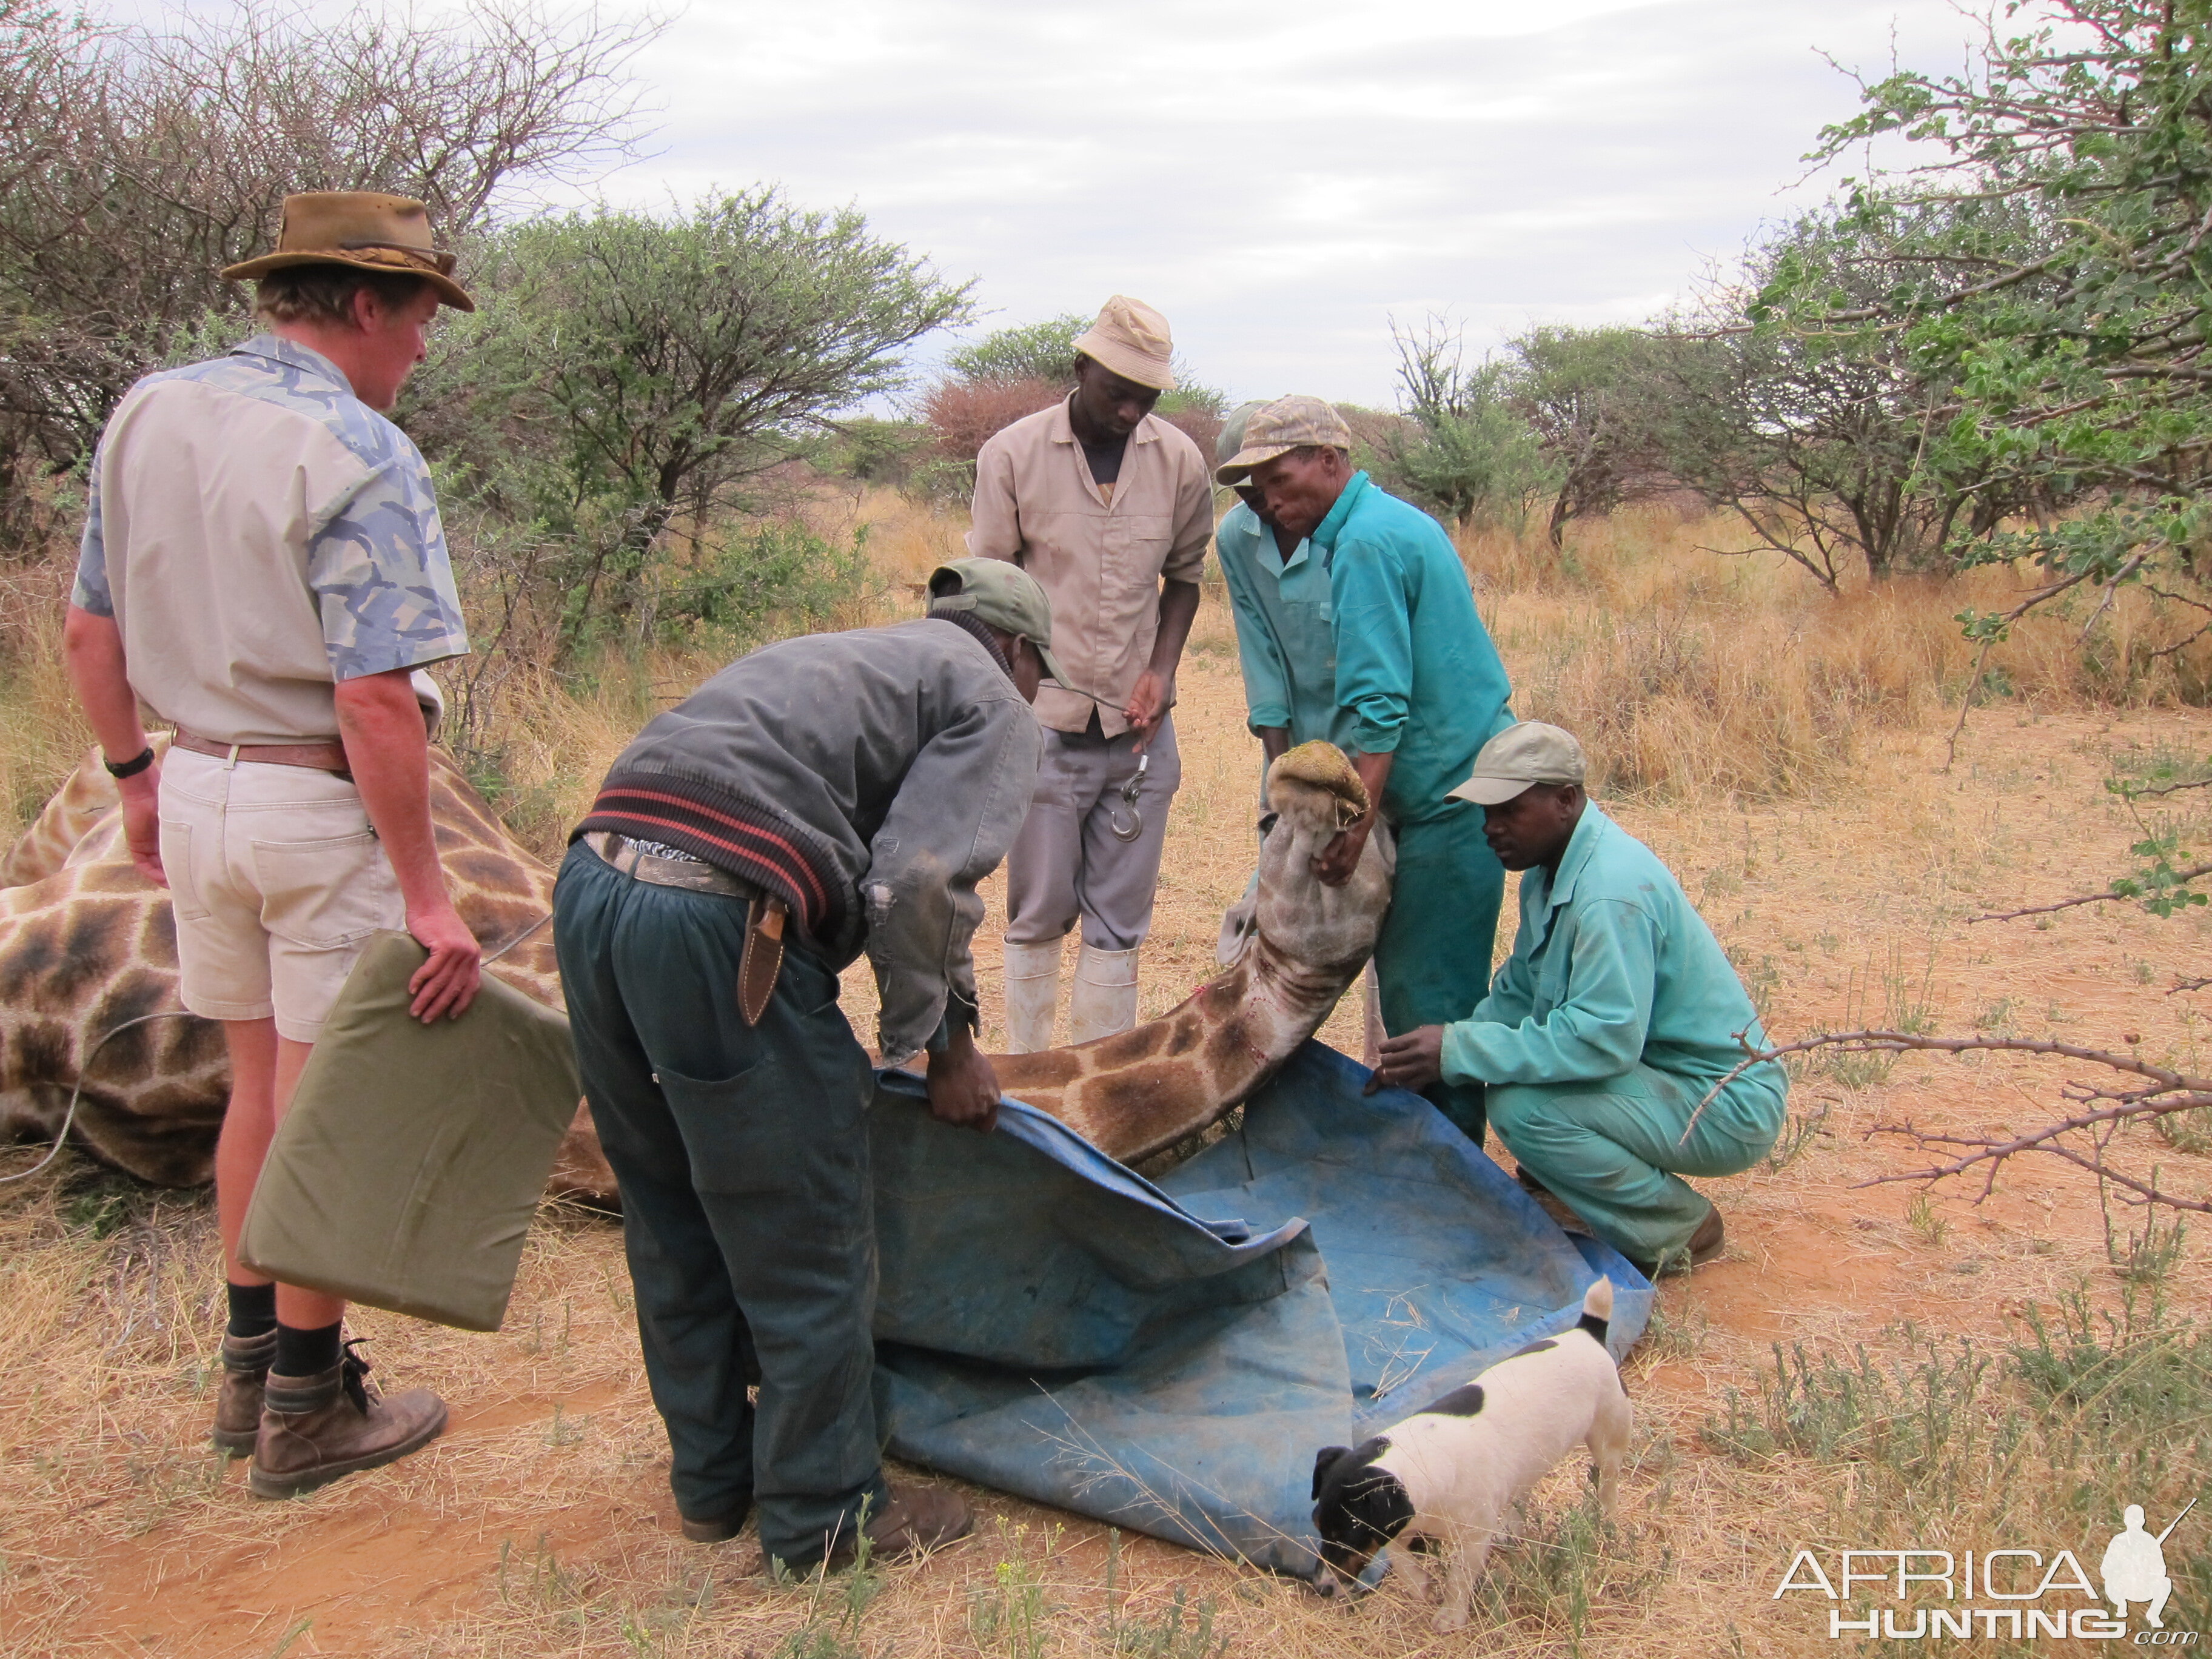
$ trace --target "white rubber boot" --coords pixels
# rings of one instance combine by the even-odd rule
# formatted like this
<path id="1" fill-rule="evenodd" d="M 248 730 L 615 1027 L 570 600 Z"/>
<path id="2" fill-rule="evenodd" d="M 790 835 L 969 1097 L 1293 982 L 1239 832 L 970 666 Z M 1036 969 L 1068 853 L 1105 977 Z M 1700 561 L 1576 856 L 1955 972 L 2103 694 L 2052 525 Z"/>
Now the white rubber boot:
<path id="1" fill-rule="evenodd" d="M 1071 1044 L 1079 1044 L 1133 1029 L 1137 1013 L 1139 948 L 1114 951 L 1099 950 L 1085 943 L 1081 947 L 1071 999 Z"/>
<path id="2" fill-rule="evenodd" d="M 1062 954 L 1062 941 L 1056 939 L 1045 944 L 1003 944 L 1007 1052 L 1020 1054 L 1052 1048 Z"/>

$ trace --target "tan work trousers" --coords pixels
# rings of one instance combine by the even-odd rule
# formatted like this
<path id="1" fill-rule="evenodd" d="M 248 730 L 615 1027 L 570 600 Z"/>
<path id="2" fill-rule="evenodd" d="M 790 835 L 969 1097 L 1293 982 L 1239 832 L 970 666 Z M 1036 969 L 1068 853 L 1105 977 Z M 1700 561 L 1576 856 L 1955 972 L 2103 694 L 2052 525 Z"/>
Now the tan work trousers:
<path id="1" fill-rule="evenodd" d="M 1152 757 L 1136 801 L 1125 802 L 1122 791 L 1139 767 L 1133 732 L 1114 738 L 1048 730 L 1031 807 L 1007 859 L 1007 942 L 1018 945 L 1048 944 L 1060 939 L 1081 919 L 1083 942 L 1102 951 L 1127 951 L 1140 945 L 1151 926 L 1170 803 L 1180 782 L 1180 761 L 1171 715 L 1163 720 L 1148 751 Z M 1128 829 L 1133 817 L 1142 826 L 1133 839 L 1124 840 L 1113 831 L 1115 821 Z"/>

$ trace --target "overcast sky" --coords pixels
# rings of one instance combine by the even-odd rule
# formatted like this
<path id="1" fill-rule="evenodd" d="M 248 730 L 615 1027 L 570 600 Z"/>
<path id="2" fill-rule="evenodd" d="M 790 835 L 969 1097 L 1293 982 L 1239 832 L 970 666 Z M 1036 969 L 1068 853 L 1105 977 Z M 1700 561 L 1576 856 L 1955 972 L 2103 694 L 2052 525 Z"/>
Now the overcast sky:
<path id="1" fill-rule="evenodd" d="M 1821 56 L 1876 77 L 1895 63 L 1932 71 L 1961 68 L 1987 0 L 1127 0 L 1082 7 L 1018 0 L 599 0 L 605 11 L 684 9 L 635 64 L 655 108 L 647 156 L 591 188 L 621 204 L 662 210 L 708 189 L 777 181 L 802 205 L 860 205 L 877 231 L 927 254 L 950 276 L 976 279 L 982 329 L 1096 308 L 1117 290 L 1161 307 L 1194 374 L 1240 398 L 1299 391 L 1377 405 L 1393 402 L 1391 325 L 1448 315 L 1480 349 L 1536 321 L 1638 321 L 1667 305 L 1769 224 L 1829 193 L 1849 167 L 1805 178 L 1820 127 L 1857 109 L 1854 84 Z M 155 24 L 175 5 L 218 11 L 240 0 L 110 0 L 111 15 Z M 388 0 L 435 14 L 456 0 Z M 306 0 L 314 11 L 340 10 L 348 0 Z"/>
<path id="2" fill-rule="evenodd" d="M 1895 61 L 1930 70 L 1960 68 L 1975 26 L 1947 0 L 1375 0 L 1354 6 L 1308 0 L 1133 0 L 1088 7 L 978 0 L 694 0 L 639 65 L 661 107 L 654 155 L 602 186 L 615 200 L 654 206 L 705 189 L 777 179 L 801 204 L 860 205 L 877 230 L 927 253 L 946 274 L 975 277 L 987 327 L 1095 307 L 1117 290 L 1161 307 L 1194 373 L 1243 398 L 1296 390 L 1378 404 L 1392 400 L 1391 323 L 1448 313 L 1481 345 L 1538 321 L 1635 320 L 1661 307 L 1769 222 L 1830 191 L 1841 168 L 1801 184 L 1819 128 L 1856 108 L 1855 87 L 1820 55 L 1876 76 Z"/>

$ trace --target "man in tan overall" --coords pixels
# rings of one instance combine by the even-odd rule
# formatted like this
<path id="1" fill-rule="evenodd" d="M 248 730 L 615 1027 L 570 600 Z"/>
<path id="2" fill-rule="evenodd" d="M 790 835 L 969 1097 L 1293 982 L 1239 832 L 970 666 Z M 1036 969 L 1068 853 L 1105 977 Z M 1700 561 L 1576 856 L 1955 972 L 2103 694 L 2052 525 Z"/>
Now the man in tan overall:
<path id="1" fill-rule="evenodd" d="M 228 278 L 258 278 L 256 313 L 269 330 L 222 357 L 143 379 L 119 404 L 100 443 L 64 644 L 77 695 L 120 790 L 129 847 L 141 872 L 172 890 L 184 1006 L 223 1025 L 234 1081 L 216 1157 L 216 1196 L 230 1292 L 213 1440 L 224 1451 L 253 1455 L 248 1485 L 257 1497 L 289 1497 L 413 1452 L 443 1430 L 446 1406 L 426 1389 L 382 1397 L 340 1341 L 343 1301 L 296 1286 L 275 1285 L 240 1262 L 237 1241 L 272 1134 L 353 961 L 370 933 L 404 926 L 430 953 L 412 981 L 416 1017 L 459 1016 L 478 987 L 479 949 L 447 892 L 431 827 L 422 666 L 468 650 L 428 469 L 413 443 L 383 416 L 425 352 L 425 329 L 441 305 L 471 310 L 416 201 L 358 191 L 288 197 L 276 252 L 227 269 Z M 157 762 L 141 721 L 141 702 L 176 732 L 165 763 Z"/>
<path id="2" fill-rule="evenodd" d="M 990 439 L 979 454 L 969 553 L 1015 562 L 1037 580 L 1051 599 L 1054 653 L 1068 678 L 1044 683 L 1034 704 L 1047 740 L 1030 811 L 1007 860 L 1005 966 L 1009 1050 L 1019 1054 L 1052 1047 L 1064 937 L 1080 921 L 1081 946 L 1070 1004 L 1070 1041 L 1079 1043 L 1131 1028 L 1136 1019 L 1139 952 L 1151 924 L 1169 803 L 1181 779 L 1171 712 L 1177 665 L 1199 603 L 1199 580 L 1212 529 L 1212 491 L 1206 459 L 1188 436 L 1151 412 L 1162 392 L 1175 387 L 1169 324 L 1151 307 L 1116 295 L 1076 343 L 1078 386 L 1065 401 L 1016 422 Z"/>

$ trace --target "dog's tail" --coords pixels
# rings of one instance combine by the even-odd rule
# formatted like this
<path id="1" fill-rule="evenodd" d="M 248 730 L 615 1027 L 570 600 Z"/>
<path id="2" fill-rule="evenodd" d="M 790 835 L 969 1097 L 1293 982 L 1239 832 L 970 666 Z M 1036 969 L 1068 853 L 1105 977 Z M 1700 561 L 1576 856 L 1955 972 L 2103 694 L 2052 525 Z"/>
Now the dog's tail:
<path id="1" fill-rule="evenodd" d="M 1601 1346 L 1607 1343 L 1610 1320 L 1613 1307 L 1613 1288 L 1608 1277 L 1601 1276 L 1586 1293 L 1577 1328 L 1589 1334 Z"/>

